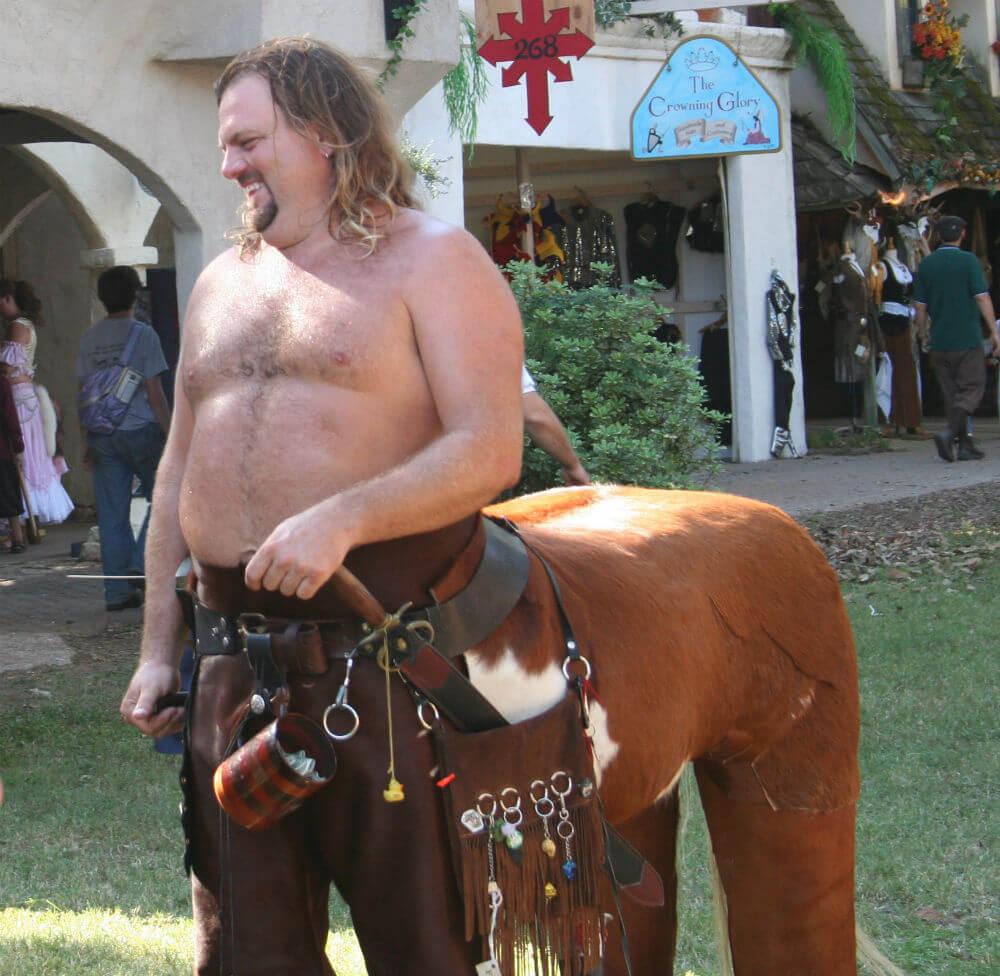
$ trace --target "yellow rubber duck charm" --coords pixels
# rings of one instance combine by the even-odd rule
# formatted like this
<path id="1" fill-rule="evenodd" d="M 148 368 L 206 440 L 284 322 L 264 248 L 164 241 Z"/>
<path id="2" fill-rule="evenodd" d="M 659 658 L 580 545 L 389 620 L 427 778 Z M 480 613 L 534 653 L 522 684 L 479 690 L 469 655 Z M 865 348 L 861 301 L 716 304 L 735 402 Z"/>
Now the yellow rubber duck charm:
<path id="1" fill-rule="evenodd" d="M 391 803 L 402 802 L 405 798 L 403 785 L 393 776 L 392 776 L 387 787 L 383 792 L 383 797 L 386 802 Z"/>

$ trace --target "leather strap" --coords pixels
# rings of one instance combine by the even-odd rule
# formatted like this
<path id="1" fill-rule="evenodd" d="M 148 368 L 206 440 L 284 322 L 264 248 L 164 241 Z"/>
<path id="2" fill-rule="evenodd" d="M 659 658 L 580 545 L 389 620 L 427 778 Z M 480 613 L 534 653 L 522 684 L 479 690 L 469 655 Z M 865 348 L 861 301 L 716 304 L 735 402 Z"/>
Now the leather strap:
<path id="1" fill-rule="evenodd" d="M 485 545 L 479 566 L 469 583 L 452 598 L 407 615 L 406 619 L 426 619 L 434 629 L 434 646 L 443 655 L 453 658 L 475 647 L 490 635 L 511 613 L 525 590 L 530 570 L 530 561 L 524 543 L 518 535 L 488 517 L 484 517 Z"/>

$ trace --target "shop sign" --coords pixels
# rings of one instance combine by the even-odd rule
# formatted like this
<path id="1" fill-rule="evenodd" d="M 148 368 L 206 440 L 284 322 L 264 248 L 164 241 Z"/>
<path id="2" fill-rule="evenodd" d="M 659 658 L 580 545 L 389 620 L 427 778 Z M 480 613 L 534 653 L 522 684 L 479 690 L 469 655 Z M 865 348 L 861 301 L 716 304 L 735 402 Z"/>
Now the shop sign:
<path id="1" fill-rule="evenodd" d="M 578 28 L 571 33 L 562 33 L 570 27 L 571 9 L 569 5 L 546 10 L 544 0 L 520 0 L 520 18 L 514 12 L 497 12 L 496 19 L 500 36 L 490 36 L 479 48 L 479 54 L 492 65 L 512 62 L 502 69 L 501 81 L 504 87 L 516 86 L 524 79 L 527 93 L 528 113 L 525 120 L 540 136 L 552 119 L 549 108 L 549 74 L 555 83 L 572 81 L 572 66 L 561 58 L 576 57 L 578 61 L 593 45 L 593 40 Z"/>
<path id="2" fill-rule="evenodd" d="M 687 39 L 676 48 L 634 110 L 631 119 L 631 153 L 635 160 L 654 160 L 774 152 L 781 149 L 781 114 L 775 99 L 752 71 L 725 42 L 711 36 L 698 36 Z"/>

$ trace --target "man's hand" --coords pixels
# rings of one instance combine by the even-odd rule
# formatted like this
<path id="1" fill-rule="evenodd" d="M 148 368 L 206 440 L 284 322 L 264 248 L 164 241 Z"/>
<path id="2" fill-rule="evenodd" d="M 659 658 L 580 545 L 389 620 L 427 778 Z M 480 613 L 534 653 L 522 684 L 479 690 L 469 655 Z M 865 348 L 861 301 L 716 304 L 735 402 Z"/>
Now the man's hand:
<path id="1" fill-rule="evenodd" d="M 181 686 L 180 674 L 177 667 L 165 663 L 147 662 L 139 666 L 134 674 L 120 706 L 120 712 L 125 721 L 146 734 L 157 738 L 180 730 L 183 726 L 184 709 L 179 707 L 168 707 L 159 712 L 155 711 L 155 702 L 164 695 L 177 691 Z"/>
<path id="2" fill-rule="evenodd" d="M 562 475 L 564 482 L 567 486 L 577 486 L 590 485 L 591 481 L 590 476 L 579 461 L 574 466 L 562 466 Z"/>
<path id="3" fill-rule="evenodd" d="M 279 523 L 249 561 L 245 571 L 245 581 L 248 589 L 276 591 L 286 596 L 306 600 L 312 598 L 340 566 L 353 544 L 343 528 L 345 519 L 336 512 L 335 499 L 329 499 Z"/>

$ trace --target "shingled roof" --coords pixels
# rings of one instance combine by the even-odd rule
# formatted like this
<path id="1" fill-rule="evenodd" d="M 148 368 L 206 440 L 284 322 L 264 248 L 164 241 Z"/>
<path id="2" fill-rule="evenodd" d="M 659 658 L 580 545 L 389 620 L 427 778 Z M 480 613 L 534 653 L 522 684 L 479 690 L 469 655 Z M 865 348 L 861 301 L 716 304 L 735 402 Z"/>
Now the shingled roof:
<path id="1" fill-rule="evenodd" d="M 808 117 L 793 115 L 791 122 L 793 150 L 796 210 L 801 211 L 825 210 L 843 206 L 851 202 L 873 198 L 878 190 L 889 191 L 892 187 L 888 177 L 859 163 L 851 164 L 846 161 L 840 151 L 831 146 Z"/>
<path id="2" fill-rule="evenodd" d="M 963 68 L 964 94 L 955 98 L 943 92 L 893 90 L 833 0 L 799 0 L 799 8 L 832 29 L 841 41 L 854 79 L 858 131 L 895 184 L 922 183 L 928 191 L 938 183 L 950 182 L 970 186 L 994 186 L 1000 183 L 1000 110 L 987 91 L 974 64 Z M 948 107 L 945 113 L 936 110 L 935 105 L 944 102 Z"/>

